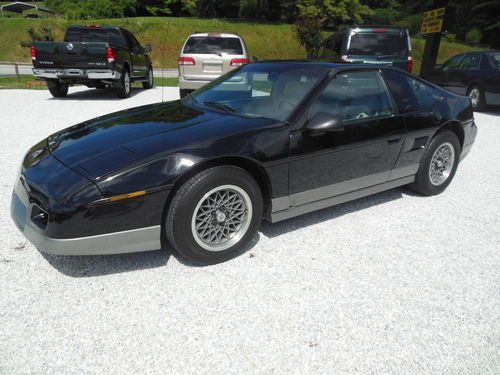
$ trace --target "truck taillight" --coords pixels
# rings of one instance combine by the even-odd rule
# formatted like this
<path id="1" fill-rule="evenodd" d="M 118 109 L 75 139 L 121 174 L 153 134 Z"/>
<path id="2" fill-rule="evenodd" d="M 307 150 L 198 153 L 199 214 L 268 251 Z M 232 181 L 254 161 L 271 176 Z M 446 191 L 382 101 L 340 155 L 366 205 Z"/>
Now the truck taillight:
<path id="1" fill-rule="evenodd" d="M 193 58 L 189 57 L 179 57 L 178 60 L 178 65 L 195 65 L 195 60 Z"/>
<path id="2" fill-rule="evenodd" d="M 113 63 L 116 59 L 116 52 L 113 48 L 107 47 L 106 51 L 106 55 L 108 63 Z"/>
<path id="3" fill-rule="evenodd" d="M 233 58 L 230 63 L 231 66 L 241 66 L 250 62 L 249 59 L 243 58 Z"/>
<path id="4" fill-rule="evenodd" d="M 407 64 L 406 66 L 406 70 L 411 73 L 412 71 L 413 65 L 413 61 L 411 56 L 408 56 Z"/>
<path id="5" fill-rule="evenodd" d="M 31 46 L 31 56 L 32 60 L 36 60 L 37 55 L 37 51 L 35 46 Z"/>

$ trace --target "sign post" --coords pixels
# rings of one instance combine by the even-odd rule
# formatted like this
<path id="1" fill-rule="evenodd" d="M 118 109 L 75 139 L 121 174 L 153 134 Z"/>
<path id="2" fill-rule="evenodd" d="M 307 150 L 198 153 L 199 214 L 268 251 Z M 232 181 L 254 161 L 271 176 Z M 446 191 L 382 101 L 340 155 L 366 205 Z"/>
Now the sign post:
<path id="1" fill-rule="evenodd" d="M 441 33 L 444 25 L 444 19 L 446 8 L 442 7 L 428 11 L 423 13 L 423 17 L 420 34 L 426 36 L 426 40 L 420 72 L 421 74 L 432 71 L 434 68 L 438 55 L 441 37 Z"/>

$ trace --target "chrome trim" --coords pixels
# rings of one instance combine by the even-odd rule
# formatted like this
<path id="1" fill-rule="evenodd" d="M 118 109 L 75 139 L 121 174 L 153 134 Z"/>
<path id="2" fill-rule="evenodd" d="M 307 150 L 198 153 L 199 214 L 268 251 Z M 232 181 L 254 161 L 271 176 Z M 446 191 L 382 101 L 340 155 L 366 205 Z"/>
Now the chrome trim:
<path id="1" fill-rule="evenodd" d="M 38 78 L 54 79 L 61 78 L 74 78 L 101 79 L 119 79 L 121 75 L 117 72 L 112 70 L 102 69 L 89 69 L 85 70 L 79 69 L 47 69 L 33 68 L 32 70 L 34 75 Z"/>
<path id="2" fill-rule="evenodd" d="M 414 181 L 415 176 L 409 176 L 404 178 L 398 179 L 362 189 L 339 195 L 325 199 L 315 201 L 295 207 L 288 208 L 290 209 L 270 213 L 270 221 L 273 223 L 311 212 L 360 198 L 380 192 L 408 184 Z M 277 202 L 275 198 L 272 201 L 272 207 L 275 207 L 275 203 L 281 205 L 283 202 Z M 276 199 L 281 200 L 290 197 L 282 197 Z M 302 193 L 303 194 L 307 194 L 307 192 Z M 313 199 L 314 197 L 309 198 Z"/>

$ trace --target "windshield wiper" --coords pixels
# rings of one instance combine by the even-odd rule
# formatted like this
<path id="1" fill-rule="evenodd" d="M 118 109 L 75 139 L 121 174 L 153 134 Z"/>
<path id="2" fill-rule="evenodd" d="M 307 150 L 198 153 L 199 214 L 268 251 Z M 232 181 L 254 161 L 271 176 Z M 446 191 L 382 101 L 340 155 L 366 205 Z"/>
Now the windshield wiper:
<path id="1" fill-rule="evenodd" d="M 237 110 L 233 107 L 227 104 L 221 102 L 211 101 L 203 101 L 203 104 L 211 107 L 223 110 L 226 112 L 236 112 Z"/>

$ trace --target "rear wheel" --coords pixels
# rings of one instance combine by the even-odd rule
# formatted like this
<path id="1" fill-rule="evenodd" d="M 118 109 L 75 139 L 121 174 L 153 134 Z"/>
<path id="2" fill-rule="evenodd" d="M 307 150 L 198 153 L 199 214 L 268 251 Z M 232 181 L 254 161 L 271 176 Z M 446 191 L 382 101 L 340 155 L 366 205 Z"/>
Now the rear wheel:
<path id="1" fill-rule="evenodd" d="M 422 160 L 414 182 L 409 187 L 413 190 L 424 195 L 436 195 L 444 191 L 451 182 L 455 174 L 459 161 L 461 149 L 458 137 L 452 131 L 444 130 L 437 133 L 431 142 L 427 151 Z"/>
<path id="2" fill-rule="evenodd" d="M 482 90 L 479 86 L 471 86 L 468 91 L 467 94 L 471 100 L 473 110 L 476 111 L 480 111 L 484 109 L 485 105 L 484 94 Z"/>
<path id="3" fill-rule="evenodd" d="M 64 84 L 58 81 L 47 81 L 47 85 L 49 90 L 53 97 L 66 97 L 68 92 L 69 85 L 68 84 Z"/>
<path id="4" fill-rule="evenodd" d="M 180 89 L 179 91 L 180 97 L 181 99 L 191 92 L 192 92 L 192 90 L 186 89 Z"/>
<path id="5" fill-rule="evenodd" d="M 131 89 L 131 85 L 130 76 L 129 70 L 127 68 L 123 70 L 119 85 L 116 89 L 116 93 L 119 98 L 125 98 L 129 97 Z"/>
<path id="6" fill-rule="evenodd" d="M 144 89 L 150 89 L 154 87 L 154 85 L 153 70 L 151 66 L 148 69 L 147 78 L 146 76 L 147 80 L 144 82 L 142 82 L 142 85 Z"/>
<path id="7" fill-rule="evenodd" d="M 170 244 L 184 257 L 196 263 L 203 264 L 213 264 L 227 260 L 239 254 L 253 238 L 260 224 L 263 213 L 263 201 L 260 189 L 255 180 L 244 170 L 236 167 L 228 166 L 210 168 L 200 172 L 184 183 L 175 195 L 169 208 L 165 223 L 165 233 Z"/>

